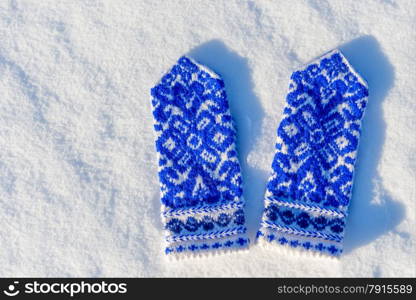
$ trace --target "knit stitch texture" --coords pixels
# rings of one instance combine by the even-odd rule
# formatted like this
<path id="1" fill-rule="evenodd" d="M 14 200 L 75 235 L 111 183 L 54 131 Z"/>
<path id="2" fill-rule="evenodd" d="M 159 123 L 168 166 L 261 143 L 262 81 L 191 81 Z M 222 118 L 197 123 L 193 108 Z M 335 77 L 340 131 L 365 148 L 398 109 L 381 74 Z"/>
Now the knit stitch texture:
<path id="1" fill-rule="evenodd" d="M 249 240 L 246 235 L 241 173 L 235 145 L 236 133 L 230 113 L 223 80 L 216 73 L 186 57 L 182 57 L 151 91 L 155 131 L 157 136 L 156 144 L 159 160 L 159 178 L 161 190 L 162 218 L 166 231 L 166 254 L 173 255 L 215 251 L 247 247 Z"/>
<path id="2" fill-rule="evenodd" d="M 368 99 L 368 91 L 367 84 L 353 68 L 339 50 L 333 50 L 292 74 L 282 119 L 277 130 L 276 152 L 272 164 L 272 173 L 269 179 L 265 196 L 265 208 L 257 238 L 263 241 L 336 256 L 341 254 L 348 207 L 351 199 L 354 172 L 362 119 Z"/>

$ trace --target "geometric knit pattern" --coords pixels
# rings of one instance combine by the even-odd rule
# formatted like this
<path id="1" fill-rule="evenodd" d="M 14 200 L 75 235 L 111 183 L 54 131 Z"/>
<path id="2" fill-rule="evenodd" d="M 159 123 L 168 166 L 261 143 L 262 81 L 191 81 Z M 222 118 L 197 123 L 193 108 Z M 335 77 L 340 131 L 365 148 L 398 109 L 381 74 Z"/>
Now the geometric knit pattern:
<path id="1" fill-rule="evenodd" d="M 344 234 L 348 207 L 351 199 L 354 170 L 361 128 L 361 123 L 368 98 L 367 84 L 353 68 L 339 50 L 333 50 L 292 74 L 282 119 L 277 130 L 276 152 L 272 164 L 272 173 L 269 179 L 265 196 L 265 208 L 257 238 L 269 242 L 310 251 L 315 251 L 336 256 L 342 254 L 342 242 Z"/>
<path id="2" fill-rule="evenodd" d="M 223 80 L 216 73 L 186 57 L 181 57 L 173 67 L 165 74 L 157 85 L 151 89 L 156 145 L 159 163 L 159 177 L 162 207 L 162 218 L 166 231 L 166 254 L 193 253 L 204 251 L 214 251 L 247 247 L 249 241 L 245 234 L 244 202 L 242 198 L 242 182 L 240 166 L 235 145 L 236 133 L 230 113 Z"/>

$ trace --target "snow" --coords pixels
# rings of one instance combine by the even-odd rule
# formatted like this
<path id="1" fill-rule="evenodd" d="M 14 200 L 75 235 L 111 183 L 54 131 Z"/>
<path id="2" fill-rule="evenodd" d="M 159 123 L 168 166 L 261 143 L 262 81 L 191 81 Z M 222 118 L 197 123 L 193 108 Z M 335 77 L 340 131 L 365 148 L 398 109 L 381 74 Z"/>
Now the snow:
<path id="1" fill-rule="evenodd" d="M 0 1 L 0 266 L 0 276 L 278 276 L 415 276 L 415 211 L 416 179 L 415 100 L 416 2 L 411 0 L 323 1 L 93 1 L 32 1 Z M 265 188 L 274 151 L 275 132 L 281 115 L 290 74 L 295 68 L 338 46 L 343 50 L 350 62 L 369 81 L 370 97 L 364 122 L 352 202 L 345 241 L 345 255 L 340 259 L 322 258 L 253 245 L 246 251 L 190 260 L 170 261 L 164 257 L 156 158 L 149 90 L 180 55 L 187 54 L 223 76 L 238 131 L 238 145 L 243 171 L 248 224 L 252 238 L 259 224 Z"/>

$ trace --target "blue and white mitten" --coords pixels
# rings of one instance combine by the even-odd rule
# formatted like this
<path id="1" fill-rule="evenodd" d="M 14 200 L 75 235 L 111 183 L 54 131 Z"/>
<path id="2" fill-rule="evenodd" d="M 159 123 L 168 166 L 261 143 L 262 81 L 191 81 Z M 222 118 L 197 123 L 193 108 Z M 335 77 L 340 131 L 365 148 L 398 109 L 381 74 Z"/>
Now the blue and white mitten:
<path id="1" fill-rule="evenodd" d="M 342 245 L 348 208 L 351 197 L 355 164 L 361 128 L 361 122 L 367 102 L 368 96 L 367 84 L 353 68 L 339 50 L 333 50 L 292 74 L 282 119 L 278 127 L 277 136 L 276 151 L 272 165 L 272 173 L 269 180 L 265 197 L 265 209 L 263 214 L 261 227 L 257 235 L 258 240 L 337 256 L 342 253 Z"/>
<path id="2" fill-rule="evenodd" d="M 161 191 L 162 217 L 166 232 L 166 245 L 165 253 L 169 255 L 183 253 L 187 254 L 247 247 L 249 240 L 246 235 L 241 173 L 235 145 L 236 133 L 230 113 L 223 80 L 216 73 L 186 57 L 181 57 L 169 72 L 165 74 L 157 85 L 151 90 L 155 131 L 157 136 L 156 144 L 159 160 L 159 176 Z"/>

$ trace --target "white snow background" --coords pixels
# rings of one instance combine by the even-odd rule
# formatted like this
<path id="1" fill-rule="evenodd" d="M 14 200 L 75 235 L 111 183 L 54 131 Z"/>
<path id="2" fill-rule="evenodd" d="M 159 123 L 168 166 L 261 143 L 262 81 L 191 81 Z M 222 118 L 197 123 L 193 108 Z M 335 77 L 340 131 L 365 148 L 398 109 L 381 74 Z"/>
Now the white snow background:
<path id="1" fill-rule="evenodd" d="M 266 1 L 34 1 L 0 1 L 0 276 L 315 276 L 415 276 L 415 156 L 416 80 L 415 71 L 416 35 L 416 0 L 320 1 L 316 0 Z M 308 256 L 292 251 L 285 252 L 252 245 L 248 251 L 203 258 L 169 261 L 164 256 L 156 157 L 149 90 L 181 55 L 187 54 L 223 76 L 233 116 L 238 130 L 238 148 L 242 168 L 249 230 L 252 238 L 257 230 L 263 205 L 263 196 L 273 156 L 277 125 L 281 115 L 290 74 L 298 66 L 338 46 L 369 83 L 370 97 L 364 122 L 345 242 L 345 254 L 339 259 Z"/>

